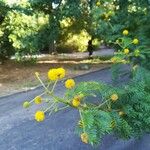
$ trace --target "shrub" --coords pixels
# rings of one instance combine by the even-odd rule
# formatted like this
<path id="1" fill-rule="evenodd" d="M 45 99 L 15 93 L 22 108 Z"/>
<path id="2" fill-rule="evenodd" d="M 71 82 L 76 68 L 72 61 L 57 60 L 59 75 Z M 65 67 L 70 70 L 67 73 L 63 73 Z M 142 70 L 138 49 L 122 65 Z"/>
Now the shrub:
<path id="1" fill-rule="evenodd" d="M 118 68 L 113 73 L 120 75 L 119 69 L 118 65 L 123 64 L 129 64 L 131 68 L 130 73 L 131 71 L 132 76 L 129 82 L 123 85 L 117 86 L 113 86 L 99 82 L 82 82 L 77 85 L 73 79 L 65 81 L 64 85 L 67 89 L 63 98 L 55 95 L 54 90 L 58 81 L 65 77 L 65 70 L 62 68 L 49 69 L 48 76 L 49 82 L 47 86 L 44 84 L 40 78 L 40 74 L 36 72 L 36 76 L 43 86 L 45 90 L 45 92 L 37 96 L 40 97 L 40 103 L 42 102 L 41 97 L 46 94 L 52 98 L 45 101 L 48 103 L 48 107 L 44 111 L 38 110 L 35 114 L 35 120 L 39 122 L 43 121 L 45 118 L 45 113 L 48 112 L 51 114 L 70 107 L 78 110 L 79 112 L 80 118 L 77 124 L 77 132 L 84 143 L 89 143 L 92 145 L 97 145 L 104 135 L 113 133 L 119 137 L 124 139 L 128 139 L 132 137 L 138 137 L 144 134 L 150 132 L 150 116 L 149 118 L 150 110 L 150 72 L 136 63 L 136 59 L 143 56 L 141 52 L 133 47 L 140 48 L 136 46 L 141 42 L 137 39 L 133 39 L 129 38 L 127 32 L 123 31 L 123 35 L 121 43 L 115 42 L 119 45 L 120 49 L 115 55 L 112 59 L 113 64 L 113 68 L 116 67 Z M 30 107 L 30 104 L 36 100 L 34 98 L 33 100 L 24 102 L 23 106 L 26 108 Z M 93 101 L 89 100 L 89 97 L 93 97 L 97 101 L 91 100 Z M 50 83 L 54 86 L 49 90 Z M 60 107 L 60 103 L 64 103 L 64 106 Z M 113 79 L 116 80 L 116 78 Z"/>

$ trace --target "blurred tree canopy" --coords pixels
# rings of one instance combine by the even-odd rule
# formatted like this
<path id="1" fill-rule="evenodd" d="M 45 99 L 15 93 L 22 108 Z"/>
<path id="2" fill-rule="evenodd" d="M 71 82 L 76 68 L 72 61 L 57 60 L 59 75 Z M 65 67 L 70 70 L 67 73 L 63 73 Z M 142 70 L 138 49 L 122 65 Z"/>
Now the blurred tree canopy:
<path id="1" fill-rule="evenodd" d="M 145 42 L 146 45 L 149 49 L 150 43 L 150 0 L 0 0 L 0 59 L 5 59 L 15 54 L 19 58 L 25 55 L 32 54 L 37 54 L 38 52 L 46 49 L 50 52 L 54 51 L 53 50 L 54 42 L 59 52 L 71 52 L 75 50 L 79 50 L 82 51 L 86 50 L 86 46 L 89 39 L 91 38 L 100 40 L 107 44 L 109 44 L 120 36 L 120 32 L 124 29 L 128 29 L 132 37 L 139 37 L 141 41 Z"/>

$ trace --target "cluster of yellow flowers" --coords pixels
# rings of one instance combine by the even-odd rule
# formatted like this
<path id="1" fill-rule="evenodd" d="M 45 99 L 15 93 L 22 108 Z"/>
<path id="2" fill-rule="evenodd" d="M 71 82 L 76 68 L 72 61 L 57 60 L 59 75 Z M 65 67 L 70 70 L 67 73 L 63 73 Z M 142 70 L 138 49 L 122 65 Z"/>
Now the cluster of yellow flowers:
<path id="1" fill-rule="evenodd" d="M 41 104 L 42 102 L 42 97 L 40 96 L 36 96 L 33 100 L 29 101 L 25 101 L 23 104 L 23 108 L 29 108 L 32 102 L 34 101 L 35 104 Z M 35 117 L 36 121 L 40 122 L 44 120 L 45 118 L 45 116 L 44 111 L 38 111 L 35 113 Z"/>
<path id="2" fill-rule="evenodd" d="M 65 73 L 66 73 L 65 69 L 61 68 L 56 68 L 58 69 L 50 69 L 48 72 L 48 78 L 53 81 L 61 79 L 65 77 Z"/>
<path id="3" fill-rule="evenodd" d="M 65 69 L 61 68 L 57 68 L 53 69 L 50 69 L 48 72 L 48 79 L 52 81 L 56 81 L 65 77 L 66 72 Z M 23 104 L 24 109 L 25 108 L 29 108 L 32 102 L 34 102 L 36 104 L 41 104 L 43 100 L 42 99 L 41 95 L 44 95 L 42 94 L 38 96 L 36 96 L 33 100 L 29 101 L 25 101 Z M 38 110 L 35 114 L 35 120 L 39 122 L 43 121 L 45 118 L 45 113 L 44 111 L 40 111 Z M 69 79 L 65 81 L 65 86 L 67 89 L 71 89 L 75 87 L 75 83 L 74 79 Z M 80 101 L 82 97 L 81 95 L 75 97 L 74 98 L 71 103 L 70 106 L 71 104 L 75 107 L 78 107 L 80 105 Z M 39 75 L 41 75 L 37 72 L 35 73 L 36 77 L 40 80 L 41 83 L 42 81 L 40 79 Z M 52 89 L 54 90 L 53 87 Z"/>
<path id="4" fill-rule="evenodd" d="M 133 39 L 132 43 L 136 45 L 139 44 L 139 40 L 136 38 L 134 39 Z M 123 35 L 127 36 L 129 33 L 130 32 L 126 29 L 124 30 L 123 31 Z"/>
<path id="5" fill-rule="evenodd" d="M 139 44 L 139 40 L 136 38 L 133 39 L 133 41 L 132 39 L 130 43 L 127 43 L 128 46 L 124 47 L 124 45 L 125 45 L 127 45 L 122 42 L 125 41 L 123 42 L 127 41 L 123 39 L 125 38 L 121 38 L 117 40 L 116 39 L 116 43 L 123 49 L 123 54 L 125 54 L 127 56 L 133 56 L 137 57 L 140 56 L 140 51 L 139 49 L 135 49 L 134 52 L 129 52 L 131 51 L 128 47 L 130 44 L 138 45 Z M 117 55 L 115 56 L 111 59 L 112 63 L 120 63 L 127 64 L 129 63 L 129 59 L 126 58 L 128 57 L 123 58 L 118 55 L 117 57 Z M 126 28 L 125 31 L 124 29 L 122 33 L 125 37 L 126 36 L 130 33 L 129 32 Z M 124 44 L 122 45 L 120 44 Z"/>
<path id="6" fill-rule="evenodd" d="M 54 69 L 50 69 L 48 72 L 48 79 L 54 81 L 55 81 L 51 91 L 50 93 L 53 92 L 54 88 L 56 84 L 57 80 L 61 79 L 65 77 L 65 69 L 61 68 L 58 68 Z M 81 93 L 73 97 L 73 99 L 69 102 L 61 100 L 60 101 L 61 102 L 63 102 L 68 105 L 80 110 L 81 107 L 86 105 L 83 104 L 82 106 L 81 101 L 86 96 Z M 33 102 L 38 105 L 42 103 L 45 100 L 42 98 L 43 92 L 41 95 L 37 96 L 32 100 L 30 101 L 26 101 L 23 103 L 23 107 L 26 108 L 30 107 L 30 104 Z M 49 110 L 49 106 L 46 110 L 40 110 L 36 111 L 34 117 L 37 122 L 41 122 L 44 121 L 45 117 L 45 113 Z M 64 84 L 65 87 L 69 90 L 75 87 L 76 83 L 75 83 L 74 79 L 67 79 Z M 87 144 L 89 142 L 89 138 L 87 133 L 84 131 L 83 132 L 80 136 L 81 137 L 81 141 Z M 116 92 L 110 96 L 109 101 L 116 102 L 119 98 L 119 97 Z M 80 127 L 84 128 L 84 124 L 82 120 L 80 120 L 78 124 Z M 39 76 L 40 74 L 36 72 L 36 76 L 42 84 L 44 84 L 41 80 Z M 123 111 L 119 110 L 118 113 L 121 117 L 122 116 L 125 114 Z M 114 121 L 111 125 L 113 128 L 115 125 Z M 46 86 L 42 86 L 47 90 Z M 59 100 L 57 101 L 59 102 Z"/>

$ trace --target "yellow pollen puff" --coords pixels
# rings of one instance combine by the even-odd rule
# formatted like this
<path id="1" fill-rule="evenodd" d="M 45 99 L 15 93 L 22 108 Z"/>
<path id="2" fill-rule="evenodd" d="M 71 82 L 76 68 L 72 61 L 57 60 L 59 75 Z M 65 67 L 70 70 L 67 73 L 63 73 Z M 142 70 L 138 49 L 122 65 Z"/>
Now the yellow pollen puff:
<path id="1" fill-rule="evenodd" d="M 123 33 L 123 35 L 128 35 L 129 34 L 128 30 L 124 30 Z"/>
<path id="2" fill-rule="evenodd" d="M 96 4 L 96 6 L 100 6 L 102 4 L 98 1 Z"/>
<path id="3" fill-rule="evenodd" d="M 72 79 L 68 79 L 65 83 L 65 87 L 68 89 L 72 89 L 75 85 L 75 81 Z"/>
<path id="4" fill-rule="evenodd" d="M 36 96 L 34 99 L 35 104 L 41 104 L 42 102 L 42 98 L 40 96 Z"/>
<path id="5" fill-rule="evenodd" d="M 140 54 L 140 49 L 139 51 L 138 49 L 134 51 L 134 54 L 137 58 Z"/>
<path id="6" fill-rule="evenodd" d="M 119 116 L 122 116 L 126 114 L 122 111 L 120 111 L 119 114 Z"/>
<path id="7" fill-rule="evenodd" d="M 78 107 L 80 104 L 80 100 L 76 98 L 75 97 L 72 101 L 72 105 L 75 107 Z"/>
<path id="8" fill-rule="evenodd" d="M 61 79 L 65 77 L 65 69 L 61 68 L 56 68 L 58 69 L 50 69 L 48 72 L 48 78 L 53 81 Z"/>
<path id="9" fill-rule="evenodd" d="M 109 17 L 109 15 L 107 14 L 105 14 L 105 19 L 108 19 Z"/>
<path id="10" fill-rule="evenodd" d="M 139 40 L 138 39 L 134 39 L 133 42 L 133 44 L 137 45 L 139 42 Z"/>
<path id="11" fill-rule="evenodd" d="M 80 137 L 81 137 L 81 140 L 82 142 L 87 144 L 88 142 L 88 137 L 87 133 L 82 133 Z"/>
<path id="12" fill-rule="evenodd" d="M 35 114 L 35 120 L 39 122 L 43 121 L 45 119 L 45 115 L 43 111 L 37 111 Z"/>
<path id="13" fill-rule="evenodd" d="M 111 94 L 111 100 L 114 102 L 118 100 L 118 95 L 117 94 L 113 94 L 112 96 Z"/>
<path id="14" fill-rule="evenodd" d="M 124 54 L 129 54 L 130 50 L 129 52 L 129 49 L 125 48 L 127 49 L 124 49 Z"/>
<path id="15" fill-rule="evenodd" d="M 27 101 L 26 100 L 23 104 L 23 108 L 27 108 L 30 107 L 30 103 Z"/>

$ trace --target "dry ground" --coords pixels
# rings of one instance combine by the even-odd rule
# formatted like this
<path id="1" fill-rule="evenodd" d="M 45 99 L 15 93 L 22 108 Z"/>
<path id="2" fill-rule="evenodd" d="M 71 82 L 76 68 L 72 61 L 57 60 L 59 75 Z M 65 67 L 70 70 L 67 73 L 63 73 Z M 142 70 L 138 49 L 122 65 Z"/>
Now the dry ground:
<path id="1" fill-rule="evenodd" d="M 67 77 L 72 77 L 83 74 L 100 69 L 108 66 L 109 64 L 85 64 L 81 64 L 80 62 L 70 61 L 58 61 L 55 60 L 51 61 L 40 61 L 36 64 L 32 65 L 27 65 L 15 63 L 14 61 L 9 61 L 3 65 L 0 65 L 0 96 L 2 96 L 14 93 L 20 91 L 27 90 L 35 87 L 39 85 L 39 83 L 35 77 L 35 72 L 39 72 L 42 79 L 45 81 L 47 80 L 47 72 L 50 68 L 57 67 L 64 67 L 67 71 Z M 82 69 L 80 68 L 83 67 Z M 89 70 L 88 68 L 89 66 Z"/>

